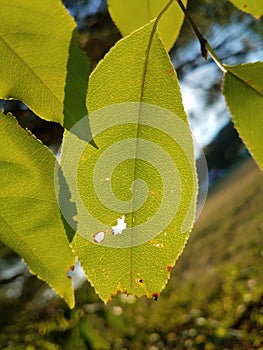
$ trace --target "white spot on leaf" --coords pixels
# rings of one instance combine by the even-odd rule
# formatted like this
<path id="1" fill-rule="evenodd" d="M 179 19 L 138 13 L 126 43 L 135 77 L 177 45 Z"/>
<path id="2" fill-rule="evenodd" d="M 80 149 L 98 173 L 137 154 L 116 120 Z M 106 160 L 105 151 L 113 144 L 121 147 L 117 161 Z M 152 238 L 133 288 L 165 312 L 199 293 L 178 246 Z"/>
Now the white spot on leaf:
<path id="1" fill-rule="evenodd" d="M 94 242 L 99 243 L 100 243 L 104 240 L 105 236 L 105 232 L 101 231 L 102 232 L 97 232 L 94 236 Z"/>
<path id="2" fill-rule="evenodd" d="M 118 223 L 117 225 L 112 227 L 112 232 L 114 235 L 121 234 L 122 234 L 123 230 L 126 229 L 127 225 L 125 222 L 125 217 L 123 214 L 122 218 L 118 219 Z"/>
<path id="3" fill-rule="evenodd" d="M 163 244 L 161 243 L 157 243 L 156 242 L 155 247 L 163 247 Z"/>

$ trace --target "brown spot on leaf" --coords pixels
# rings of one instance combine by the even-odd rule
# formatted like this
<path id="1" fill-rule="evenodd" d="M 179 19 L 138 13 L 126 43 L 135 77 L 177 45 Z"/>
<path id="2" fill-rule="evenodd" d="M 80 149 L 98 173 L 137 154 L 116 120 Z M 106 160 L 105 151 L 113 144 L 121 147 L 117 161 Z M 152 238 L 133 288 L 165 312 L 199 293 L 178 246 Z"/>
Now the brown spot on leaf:
<path id="1" fill-rule="evenodd" d="M 167 271 L 170 272 L 172 270 L 172 266 L 170 265 L 167 266 Z"/>
<path id="2" fill-rule="evenodd" d="M 157 293 L 153 293 L 152 296 L 153 300 L 156 301 L 157 301 L 159 297 L 159 293 L 155 292 Z"/>
<path id="3" fill-rule="evenodd" d="M 67 278 L 72 279 L 73 274 L 75 267 L 75 265 L 71 265 L 71 267 L 70 265 L 66 273 Z"/>

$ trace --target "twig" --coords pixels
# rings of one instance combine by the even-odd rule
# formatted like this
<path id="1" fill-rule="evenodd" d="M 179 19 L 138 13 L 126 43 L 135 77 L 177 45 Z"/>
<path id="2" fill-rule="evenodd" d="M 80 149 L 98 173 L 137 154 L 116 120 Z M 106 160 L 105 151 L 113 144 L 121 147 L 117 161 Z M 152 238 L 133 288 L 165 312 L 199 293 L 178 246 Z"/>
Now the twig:
<path id="1" fill-rule="evenodd" d="M 225 72 L 227 71 L 223 64 L 217 56 L 206 39 L 203 36 L 198 29 L 193 20 L 187 9 L 185 7 L 181 0 L 175 0 L 178 4 L 182 10 L 187 20 L 194 32 L 200 43 L 201 47 L 201 52 L 204 59 L 207 59 L 208 53 L 222 71 Z"/>

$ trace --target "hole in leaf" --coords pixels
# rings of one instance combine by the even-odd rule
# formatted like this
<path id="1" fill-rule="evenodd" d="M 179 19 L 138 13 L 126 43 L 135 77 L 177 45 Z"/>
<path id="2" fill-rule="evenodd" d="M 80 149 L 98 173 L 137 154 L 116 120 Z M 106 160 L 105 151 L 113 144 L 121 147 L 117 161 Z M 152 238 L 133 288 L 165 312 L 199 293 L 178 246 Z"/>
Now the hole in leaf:
<path id="1" fill-rule="evenodd" d="M 105 238 L 105 232 L 101 231 L 99 232 L 98 232 L 93 236 L 94 238 L 94 242 L 97 243 L 101 243 Z"/>
<path id="2" fill-rule="evenodd" d="M 143 283 L 144 282 L 141 278 L 137 278 L 136 282 L 137 281 L 139 283 Z"/>
<path id="3" fill-rule="evenodd" d="M 112 234 L 116 235 L 118 234 L 122 234 L 123 230 L 126 229 L 127 225 L 125 222 L 125 217 L 123 214 L 122 218 L 118 219 L 118 223 L 117 225 L 112 227 Z"/>

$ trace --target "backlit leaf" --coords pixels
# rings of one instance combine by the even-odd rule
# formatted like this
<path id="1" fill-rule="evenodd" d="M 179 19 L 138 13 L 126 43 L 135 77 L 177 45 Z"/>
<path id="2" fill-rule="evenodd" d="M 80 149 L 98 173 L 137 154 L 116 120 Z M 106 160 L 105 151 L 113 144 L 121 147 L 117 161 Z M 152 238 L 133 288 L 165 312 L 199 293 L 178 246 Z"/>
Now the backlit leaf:
<path id="1" fill-rule="evenodd" d="M 263 135 L 263 62 L 258 62 L 256 63 L 252 63 L 234 66 L 226 66 L 227 72 L 225 75 L 223 92 L 233 120 L 235 126 L 251 154 L 255 159 L 263 171 L 263 149 L 262 145 Z"/>
<path id="2" fill-rule="evenodd" d="M 151 297 L 163 289 L 169 277 L 169 273 L 185 244 L 194 219 L 196 196 L 196 182 L 192 138 L 183 107 L 178 82 L 172 64 L 156 30 L 156 22 L 153 22 L 118 42 L 91 75 L 89 84 L 88 101 L 92 134 L 97 145 L 97 149 L 76 138 L 75 133 L 68 133 L 62 148 L 61 165 L 77 208 L 78 233 L 74 237 L 75 250 L 89 279 L 102 299 L 107 302 L 118 291 Z"/>
<path id="3" fill-rule="evenodd" d="M 246 12 L 252 15 L 257 18 L 260 18 L 263 14 L 263 6 L 262 1 L 256 0 L 230 0 L 234 5 L 242 11 Z"/>
<path id="4" fill-rule="evenodd" d="M 89 70 L 89 65 L 87 57 L 78 47 L 74 21 L 63 6 L 61 1 L 47 0 L 43 1 L 39 0 L 1 0 L 0 23 L 0 98 L 7 99 L 11 98 L 21 100 L 33 110 L 36 114 L 45 119 L 58 122 L 69 129 L 80 119 L 87 114 L 85 103 Z"/>
<path id="5" fill-rule="evenodd" d="M 157 17 L 161 11 L 168 2 L 168 0 L 126 0 L 125 2 L 121 0 L 108 0 L 108 5 L 110 14 L 123 36 L 129 35 L 133 31 L 148 23 L 153 19 Z M 167 50 L 170 50 L 175 42 L 177 37 L 179 34 L 185 16 L 175 0 L 174 2 L 166 12 L 161 19 L 158 27 L 160 32 L 160 35 L 164 43 Z M 187 6 L 187 0 L 183 0 L 184 5 Z"/>
<path id="6" fill-rule="evenodd" d="M 74 256 L 69 247 L 56 198 L 54 188 L 54 174 L 55 158 L 50 151 L 28 132 L 20 128 L 12 116 L 5 116 L 0 112 L 0 221 L 0 239 L 22 257 L 28 265 L 32 272 L 48 283 L 72 308 L 74 304 L 74 296 L 70 280 L 66 276 L 67 271 L 74 262 Z"/>

